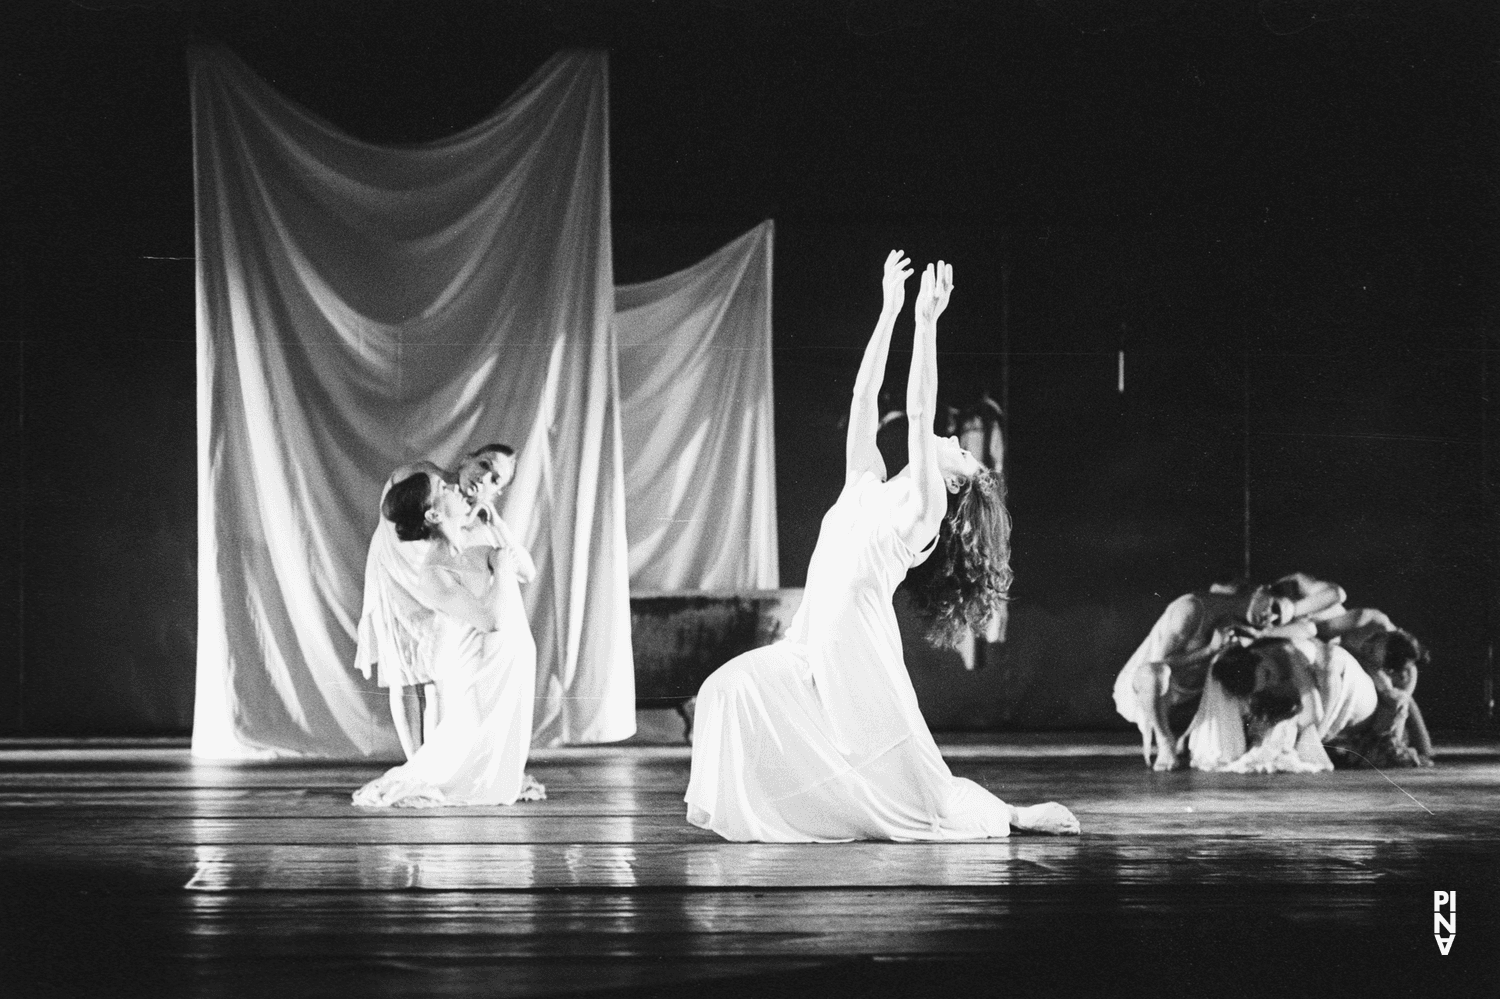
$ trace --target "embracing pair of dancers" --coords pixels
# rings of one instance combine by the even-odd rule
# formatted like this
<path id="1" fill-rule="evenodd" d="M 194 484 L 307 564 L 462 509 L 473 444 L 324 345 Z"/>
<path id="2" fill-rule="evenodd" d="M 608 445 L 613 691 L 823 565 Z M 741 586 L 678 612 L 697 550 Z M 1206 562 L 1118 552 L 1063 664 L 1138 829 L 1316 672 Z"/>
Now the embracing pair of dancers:
<path id="1" fill-rule="evenodd" d="M 519 587 L 536 575 L 532 558 L 497 512 L 498 499 L 515 474 L 515 455 L 510 447 L 493 443 L 466 456 L 452 473 L 425 461 L 401 467 L 389 477 L 381 497 L 381 517 L 368 554 L 356 666 L 389 690 L 392 717 L 407 761 L 355 792 L 357 805 L 413 807 L 504 804 L 546 797 L 543 787 L 523 771 L 531 742 L 536 650 Z"/>
<path id="2" fill-rule="evenodd" d="M 1002 479 L 951 438 L 932 433 L 937 397 L 936 326 L 953 290 L 952 267 L 940 261 L 924 270 L 915 304 L 914 346 L 907 391 L 909 465 L 890 479 L 876 443 L 879 395 L 894 323 L 904 304 L 911 265 L 901 251 L 892 251 L 884 264 L 882 313 L 863 356 L 851 403 L 843 490 L 824 518 L 807 573 L 803 600 L 783 640 L 733 659 L 710 676 L 698 693 L 690 781 L 686 794 L 688 821 L 735 841 L 830 842 L 860 839 L 951 840 L 1007 836 L 1012 828 L 1056 834 L 1078 833 L 1077 818 L 1057 802 L 1015 808 L 974 782 L 951 774 L 923 718 L 906 668 L 892 597 L 911 571 L 916 602 L 932 620 L 931 636 L 951 642 L 986 625 L 1001 609 L 1009 584 L 1009 522 Z M 454 486 L 430 468 L 391 484 L 381 509 L 403 545 L 423 540 L 432 547 L 421 564 L 442 579 L 492 581 L 514 578 L 503 553 L 518 546 L 503 540 L 491 549 L 469 545 L 465 530 L 494 488 L 471 488 L 461 467 Z M 433 735 L 408 761 L 356 794 L 358 804 L 507 803 L 523 793 L 524 743 L 494 728 L 492 753 L 506 757 L 509 797 L 474 798 L 474 783 L 436 782 L 441 767 L 424 759 L 433 743 L 447 741 L 453 666 L 444 662 L 438 683 L 440 718 Z M 521 634 L 534 662 L 524 617 L 485 618 L 471 588 L 454 583 L 451 609 L 439 604 L 437 581 L 422 596 L 437 615 L 455 619 L 438 630 L 466 654 L 476 676 L 490 667 L 482 650 L 517 652 Z M 524 699 L 511 716 L 530 738 L 530 673 L 512 686 Z M 401 682 L 426 682 L 427 675 L 414 671 Z"/>

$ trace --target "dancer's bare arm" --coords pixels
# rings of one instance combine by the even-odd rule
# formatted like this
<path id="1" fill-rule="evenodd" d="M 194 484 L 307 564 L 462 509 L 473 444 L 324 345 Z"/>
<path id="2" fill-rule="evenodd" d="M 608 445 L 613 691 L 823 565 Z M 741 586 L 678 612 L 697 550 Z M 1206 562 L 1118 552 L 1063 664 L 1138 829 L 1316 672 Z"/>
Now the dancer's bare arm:
<path id="1" fill-rule="evenodd" d="M 1326 641 L 1356 632 L 1373 631 L 1390 631 L 1396 628 L 1384 612 L 1370 608 L 1356 608 L 1330 618 L 1316 622 L 1317 634 L 1320 639 Z"/>
<path id="2" fill-rule="evenodd" d="M 1297 573 L 1292 576 L 1297 580 L 1300 596 L 1293 598 L 1284 598 L 1278 602 L 1279 622 L 1284 624 L 1302 618 L 1332 611 L 1335 615 L 1346 598 L 1345 591 L 1336 584 L 1314 578 L 1302 573 Z"/>
<path id="3" fill-rule="evenodd" d="M 1423 765 L 1431 765 L 1434 752 L 1432 741 L 1418 704 L 1414 698 L 1410 701 L 1407 722 L 1407 733 L 1410 743 L 1417 753 Z"/>
<path id="4" fill-rule="evenodd" d="M 497 516 L 490 524 L 502 544 L 496 551 L 496 558 L 510 558 L 517 578 L 523 584 L 528 583 L 534 579 L 536 572 L 535 564 L 528 551 L 519 541 L 509 525 Z"/>
<path id="5" fill-rule="evenodd" d="M 936 330 L 937 319 L 947 306 L 953 285 L 952 266 L 940 261 L 924 270 L 915 307 L 914 345 L 907 390 L 908 448 L 912 489 L 909 503 L 897 512 L 896 529 L 906 543 L 914 549 L 922 549 L 936 533 L 947 510 L 947 490 L 937 463 L 936 440 L 932 429 L 937 397 Z"/>
<path id="6" fill-rule="evenodd" d="M 1258 631 L 1258 638 L 1283 638 L 1291 640 L 1306 640 L 1318 637 L 1318 630 L 1317 623 L 1306 618 L 1298 618 L 1287 623 L 1275 625 Z"/>
<path id="7" fill-rule="evenodd" d="M 886 259 L 882 283 L 883 293 L 882 312 L 865 350 L 855 384 L 849 415 L 846 449 L 846 487 L 867 471 L 873 470 L 884 480 L 885 467 L 876 443 L 879 424 L 879 393 L 884 377 L 892 328 L 904 301 L 904 282 L 911 275 L 910 260 L 899 250 L 893 250 Z"/>
<path id="8" fill-rule="evenodd" d="M 1407 666 L 1403 684 L 1397 687 L 1390 675 L 1386 670 L 1376 670 L 1370 675 L 1382 700 L 1395 701 L 1404 700 L 1407 710 L 1404 734 L 1424 765 L 1432 765 L 1433 745 L 1420 709 L 1413 696 L 1418 678 L 1418 667 L 1413 662 Z"/>

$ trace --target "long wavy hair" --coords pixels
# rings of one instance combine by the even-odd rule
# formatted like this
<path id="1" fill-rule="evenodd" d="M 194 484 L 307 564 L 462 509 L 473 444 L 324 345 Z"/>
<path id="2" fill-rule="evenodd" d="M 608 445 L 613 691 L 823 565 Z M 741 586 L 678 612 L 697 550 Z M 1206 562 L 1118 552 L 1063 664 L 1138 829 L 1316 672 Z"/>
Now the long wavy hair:
<path id="1" fill-rule="evenodd" d="M 948 508 L 930 557 L 907 574 L 906 586 L 914 608 L 928 620 L 927 640 L 935 646 L 955 648 L 968 636 L 983 631 L 1005 603 L 1013 577 L 1010 565 L 1011 518 L 1005 505 L 1005 482 L 999 473 L 986 469 L 974 475 L 964 487 L 948 495 Z"/>

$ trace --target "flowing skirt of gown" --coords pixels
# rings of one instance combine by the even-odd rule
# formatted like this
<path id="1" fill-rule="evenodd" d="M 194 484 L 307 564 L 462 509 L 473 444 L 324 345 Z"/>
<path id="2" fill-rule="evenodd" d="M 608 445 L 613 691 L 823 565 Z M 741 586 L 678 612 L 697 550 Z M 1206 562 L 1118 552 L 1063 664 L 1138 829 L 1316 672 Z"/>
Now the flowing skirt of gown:
<path id="1" fill-rule="evenodd" d="M 523 772 L 531 742 L 536 650 L 515 575 L 498 570 L 495 578 L 498 630 L 485 634 L 444 615 L 436 654 L 438 695 L 441 711 L 440 721 L 412 758 L 354 793 L 353 804 L 377 807 L 422 807 L 506 804 L 545 797 L 543 787 Z"/>
<path id="2" fill-rule="evenodd" d="M 906 480 L 883 483 L 870 475 L 849 486 L 825 518 L 810 567 L 803 601 L 784 641 L 745 653 L 719 668 L 700 688 L 695 714 L 691 777 L 686 797 L 688 821 L 735 841 L 836 842 L 859 839 L 946 840 L 1008 836 L 1008 806 L 974 782 L 951 775 L 922 717 L 904 662 L 891 595 L 909 567 L 921 559 L 894 534 L 891 507 Z"/>

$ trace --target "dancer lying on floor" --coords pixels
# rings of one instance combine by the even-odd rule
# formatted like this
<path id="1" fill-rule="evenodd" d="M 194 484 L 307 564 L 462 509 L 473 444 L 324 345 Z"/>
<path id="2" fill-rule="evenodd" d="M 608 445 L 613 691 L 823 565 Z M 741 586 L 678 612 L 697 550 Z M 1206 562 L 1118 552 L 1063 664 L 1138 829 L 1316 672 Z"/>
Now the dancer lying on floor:
<path id="1" fill-rule="evenodd" d="M 420 555 L 400 545 L 391 520 L 380 516 L 368 551 L 355 668 L 388 690 L 393 722 L 405 756 L 410 759 L 422 741 L 423 733 L 433 731 L 441 715 L 428 643 L 401 640 L 397 632 L 403 628 L 426 630 L 432 610 L 412 605 L 391 582 L 404 563 Z M 457 485 L 474 507 L 478 538 L 469 542 L 501 546 L 497 528 L 490 525 L 499 524 L 498 499 L 515 474 L 514 450 L 504 444 L 490 444 L 466 455 L 452 473 L 426 460 L 400 466 L 387 480 L 381 492 L 382 509 L 392 484 L 419 473 L 435 474 L 450 485 Z M 530 559 L 518 543 L 513 549 L 524 558 L 521 583 L 529 581 Z"/>
<path id="2" fill-rule="evenodd" d="M 1378 703 L 1374 684 L 1352 655 L 1337 645 L 1310 639 L 1261 638 L 1245 646 L 1231 645 L 1214 659 L 1199 708 L 1183 739 L 1194 769 L 1239 772 L 1314 772 L 1334 769 L 1325 747 L 1373 717 Z"/>
<path id="3" fill-rule="evenodd" d="M 442 805 L 502 804 L 544 797 L 543 788 L 523 772 L 531 738 L 536 652 L 519 589 L 518 575 L 532 565 L 524 550 L 503 540 L 511 535 L 496 517 L 496 532 L 477 539 L 472 530 L 476 512 L 458 487 L 430 469 L 402 478 L 388 490 L 382 511 L 400 541 L 402 558 L 391 563 L 390 598 L 376 629 L 391 636 L 380 654 L 420 657 L 435 680 L 442 711 L 436 727 L 409 760 L 354 793 L 355 805 L 422 807 Z"/>
<path id="4" fill-rule="evenodd" d="M 905 664 L 891 595 L 911 567 L 926 558 L 940 559 L 943 594 L 934 598 L 940 622 L 983 626 L 1008 587 L 1009 521 L 998 480 L 952 438 L 938 439 L 932 432 L 936 394 L 935 326 L 953 287 L 950 266 L 927 267 L 917 299 L 915 343 L 907 392 L 909 465 L 889 482 L 876 444 L 878 392 L 885 367 L 891 330 L 902 304 L 910 262 L 896 250 L 885 261 L 883 310 L 857 376 L 850 415 L 843 490 L 824 518 L 807 573 L 804 597 L 784 640 L 733 659 L 707 678 L 697 697 L 690 783 L 686 795 L 688 821 L 735 841 L 834 842 L 859 839 L 950 840 L 1006 836 L 1012 827 L 1051 833 L 1077 833 L 1080 826 L 1070 811 L 1054 802 L 1022 809 L 1008 805 L 974 782 L 953 776 L 925 725 Z"/>

